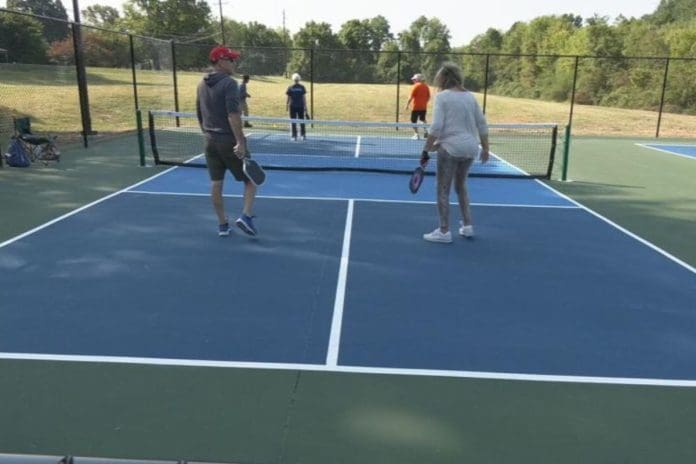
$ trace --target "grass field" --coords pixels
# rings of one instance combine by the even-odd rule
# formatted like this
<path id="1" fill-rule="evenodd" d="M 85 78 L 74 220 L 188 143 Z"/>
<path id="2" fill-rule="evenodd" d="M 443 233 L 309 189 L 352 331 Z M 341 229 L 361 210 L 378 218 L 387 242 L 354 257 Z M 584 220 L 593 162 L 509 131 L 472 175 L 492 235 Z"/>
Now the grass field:
<path id="1" fill-rule="evenodd" d="M 0 95 L 5 111 L 32 116 L 37 130 L 74 134 L 82 130 L 74 67 L 11 65 L 0 65 Z M 315 84 L 308 98 L 312 105 L 314 119 L 356 120 L 361 121 L 395 121 L 398 113 L 398 121 L 408 121 L 411 111 L 404 109 L 410 87 L 405 83 L 397 89 L 396 85 L 372 84 Z M 131 69 L 88 68 L 87 75 L 92 127 L 100 133 L 121 132 L 135 128 L 135 103 Z M 574 105 L 573 130 L 574 135 L 629 136 L 652 137 L 656 133 L 658 112 L 580 105 Z M 490 123 L 521 122 L 550 122 L 566 125 L 569 119 L 570 104 L 488 95 L 486 101 L 486 113 Z M 251 115 L 285 117 L 285 91 L 290 82 L 282 77 L 272 76 L 253 76 L 248 88 L 252 97 L 249 101 Z M 171 110 L 175 107 L 172 73 L 138 70 L 136 75 L 139 108 Z M 663 113 L 661 132 L 662 137 L 693 137 L 696 132 L 696 116 Z M 196 72 L 179 72 L 177 76 L 179 92 L 178 96 L 180 111 L 193 111 L 195 102 L 195 89 L 203 74 Z M 0 129 L 9 127 L 6 113 L 0 120 Z M 482 103 L 484 95 L 477 95 Z M 304 83 L 310 91 L 310 82 Z"/>

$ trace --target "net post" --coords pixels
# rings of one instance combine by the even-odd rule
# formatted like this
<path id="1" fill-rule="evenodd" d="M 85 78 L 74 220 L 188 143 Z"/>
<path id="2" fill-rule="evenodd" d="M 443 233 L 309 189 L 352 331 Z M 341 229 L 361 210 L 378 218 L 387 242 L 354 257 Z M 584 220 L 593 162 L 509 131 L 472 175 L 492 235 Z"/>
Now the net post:
<path id="1" fill-rule="evenodd" d="M 150 143 L 153 157 L 155 161 L 155 165 L 161 164 L 157 144 L 155 130 L 154 116 L 152 111 L 148 111 L 148 130 L 150 138 Z"/>
<path id="2" fill-rule="evenodd" d="M 552 175 L 557 145 L 558 130 L 558 126 L 554 125 L 552 129 L 552 139 L 549 156 L 549 161 L 546 176 L 546 178 L 550 180 Z"/>
<path id="3" fill-rule="evenodd" d="M 137 135 L 138 139 L 139 161 L 139 165 L 142 167 L 146 166 L 145 155 L 145 148 L 143 131 L 142 118 L 142 114 L 140 109 L 136 109 L 136 114 Z"/>
<path id="4" fill-rule="evenodd" d="M 566 181 L 568 180 L 567 176 L 568 170 L 569 154 L 570 148 L 571 126 L 566 124 L 565 129 L 564 137 L 563 158 L 562 181 Z"/>

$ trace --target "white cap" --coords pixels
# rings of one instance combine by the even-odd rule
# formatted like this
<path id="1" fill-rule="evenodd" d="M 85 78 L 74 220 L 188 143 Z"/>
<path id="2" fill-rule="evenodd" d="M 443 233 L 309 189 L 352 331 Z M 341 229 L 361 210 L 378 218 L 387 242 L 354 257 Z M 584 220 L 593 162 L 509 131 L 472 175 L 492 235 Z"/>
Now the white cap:
<path id="1" fill-rule="evenodd" d="M 301 80 L 301 76 L 297 73 L 294 73 L 292 76 L 292 80 L 297 82 Z"/>
<path id="2" fill-rule="evenodd" d="M 419 82 L 423 80 L 423 75 L 419 73 L 417 73 L 413 75 L 411 79 L 413 81 L 417 81 Z"/>

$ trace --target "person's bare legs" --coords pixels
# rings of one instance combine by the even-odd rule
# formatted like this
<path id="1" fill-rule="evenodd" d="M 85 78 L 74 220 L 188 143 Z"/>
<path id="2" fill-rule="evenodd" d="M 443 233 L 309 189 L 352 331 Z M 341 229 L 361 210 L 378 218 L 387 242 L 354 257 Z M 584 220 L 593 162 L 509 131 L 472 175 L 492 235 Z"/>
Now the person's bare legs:
<path id="1" fill-rule="evenodd" d="M 440 221 L 440 231 L 446 234 L 449 230 L 449 197 L 455 168 L 454 159 L 448 153 L 443 150 L 439 150 L 437 162 L 437 204 Z"/>
<path id="2" fill-rule="evenodd" d="M 219 224 L 224 224 L 228 222 L 225 214 L 223 197 L 222 193 L 223 189 L 223 183 L 222 179 L 221 181 L 211 181 L 211 198 L 215 212 L 218 218 Z"/>
<path id="3" fill-rule="evenodd" d="M 458 161 L 454 178 L 455 190 L 457 194 L 459 206 L 462 218 L 463 225 L 468 226 L 472 224 L 472 221 L 470 207 L 470 202 L 466 182 L 469 170 L 473 163 L 473 159 L 467 159 Z"/>
<path id="4" fill-rule="evenodd" d="M 257 186 L 251 182 L 247 181 L 244 188 L 244 198 L 243 213 L 247 216 L 253 216 L 253 206 L 257 190 Z"/>

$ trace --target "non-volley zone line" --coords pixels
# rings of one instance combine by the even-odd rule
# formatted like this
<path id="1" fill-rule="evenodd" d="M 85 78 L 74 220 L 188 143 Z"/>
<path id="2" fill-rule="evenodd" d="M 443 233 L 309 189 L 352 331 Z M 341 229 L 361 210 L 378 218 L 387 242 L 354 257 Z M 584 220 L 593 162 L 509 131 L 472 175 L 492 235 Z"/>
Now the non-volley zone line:
<path id="1" fill-rule="evenodd" d="M 364 202 L 405 204 L 424 205 L 436 205 L 436 201 L 432 200 L 403 200 L 372 198 L 330 197 L 303 196 L 281 195 L 256 195 L 256 199 L 295 200 L 329 201 Z M 495 203 L 472 202 L 470 206 L 491 207 L 526 208 L 570 209 L 585 209 L 581 206 L 576 204 L 561 205 L 539 204 Z M 132 189 L 121 192 L 123 193 L 153 195 L 191 197 L 209 197 L 210 193 L 190 192 L 152 191 Z M 222 194 L 226 198 L 243 198 L 243 194 Z M 456 205 L 457 201 L 451 201 L 451 205 Z"/>
<path id="2" fill-rule="evenodd" d="M 683 387 L 692 388 L 696 387 L 696 380 L 686 379 L 673 379 L 555 375 L 527 374 L 508 372 L 467 371 L 394 368 L 315 364 L 246 362 L 164 358 L 150 358 L 134 357 L 23 353 L 14 353 L 0 352 L 0 359 L 9 360 L 58 362 L 79 362 L 181 367 L 197 367 L 220 368 L 307 371 L 314 372 L 386 375 L 494 380 L 505 380 L 543 382 L 591 384 L 624 385 L 668 387 Z"/>

